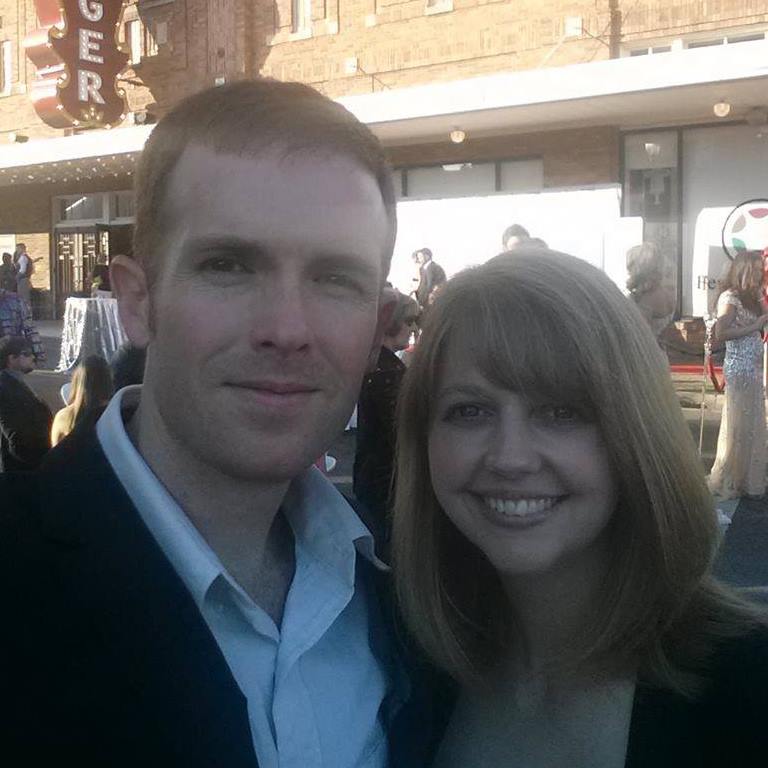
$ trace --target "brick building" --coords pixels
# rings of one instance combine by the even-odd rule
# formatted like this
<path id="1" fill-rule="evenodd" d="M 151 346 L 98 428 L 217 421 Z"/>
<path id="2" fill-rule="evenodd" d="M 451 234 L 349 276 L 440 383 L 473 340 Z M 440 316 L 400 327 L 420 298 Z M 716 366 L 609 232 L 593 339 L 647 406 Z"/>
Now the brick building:
<path id="1" fill-rule="evenodd" d="M 40 314 L 59 313 L 65 296 L 85 289 L 92 264 L 130 247 L 132 168 L 154 121 L 184 95 L 210 85 L 259 74 L 306 82 L 346 105 L 381 137 L 399 174 L 401 225 L 391 279 L 409 288 L 411 251 L 427 243 L 449 272 L 498 252 L 503 227 L 517 220 L 553 245 L 599 264 L 621 284 L 625 279 L 625 248 L 646 238 L 659 244 L 680 312 L 705 312 L 710 278 L 721 269 L 719 239 L 727 214 L 742 200 L 768 197 L 768 7 L 759 0 L 559 0 L 512 2 L 489 0 L 128 0 L 117 34 L 131 60 L 122 76 L 129 112 L 121 127 L 109 130 L 52 129 L 38 118 L 29 96 L 38 72 L 24 51 L 38 24 L 33 0 L 0 0 L 0 251 L 23 239 L 33 256 L 43 256 L 34 278 Z"/>

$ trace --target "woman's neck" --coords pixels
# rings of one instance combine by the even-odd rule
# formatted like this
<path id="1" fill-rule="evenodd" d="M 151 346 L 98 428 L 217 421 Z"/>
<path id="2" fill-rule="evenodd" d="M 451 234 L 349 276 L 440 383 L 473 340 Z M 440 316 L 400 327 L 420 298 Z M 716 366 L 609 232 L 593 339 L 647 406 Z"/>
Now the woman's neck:
<path id="1" fill-rule="evenodd" d="M 502 582 L 515 616 L 515 632 L 521 641 L 513 647 L 512 662 L 519 670 L 533 673 L 572 653 L 575 646 L 595 619 L 599 603 L 605 599 L 606 577 L 609 562 L 605 544 L 599 542 L 592 546 L 596 547 L 595 558 L 580 557 L 577 562 L 563 564 L 557 570 L 542 574 L 502 576 Z"/>

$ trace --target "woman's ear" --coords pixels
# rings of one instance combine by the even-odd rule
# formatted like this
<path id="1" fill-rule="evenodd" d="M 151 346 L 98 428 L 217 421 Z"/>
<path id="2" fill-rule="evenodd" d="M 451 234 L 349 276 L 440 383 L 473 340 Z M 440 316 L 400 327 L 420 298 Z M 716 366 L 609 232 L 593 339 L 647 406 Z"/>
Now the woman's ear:
<path id="1" fill-rule="evenodd" d="M 112 289 L 118 301 L 120 319 L 127 335 L 133 346 L 143 348 L 147 346 L 151 338 L 149 294 L 145 270 L 139 262 L 127 256 L 119 255 L 112 260 L 110 266 L 110 278 Z"/>

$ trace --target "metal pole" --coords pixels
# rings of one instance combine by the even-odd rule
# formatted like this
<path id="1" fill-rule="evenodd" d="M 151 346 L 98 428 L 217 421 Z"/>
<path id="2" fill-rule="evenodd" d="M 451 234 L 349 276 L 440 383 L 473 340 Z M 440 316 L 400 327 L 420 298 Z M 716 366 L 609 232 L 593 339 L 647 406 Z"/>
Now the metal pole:
<path id="1" fill-rule="evenodd" d="M 715 318 L 708 314 L 704 319 L 706 330 L 704 349 L 704 361 L 702 375 L 701 400 L 700 407 L 700 424 L 698 449 L 701 458 L 703 448 L 704 425 L 705 417 L 704 411 L 705 407 L 706 386 L 709 364 L 711 357 L 711 341 L 712 333 L 715 322 Z"/>

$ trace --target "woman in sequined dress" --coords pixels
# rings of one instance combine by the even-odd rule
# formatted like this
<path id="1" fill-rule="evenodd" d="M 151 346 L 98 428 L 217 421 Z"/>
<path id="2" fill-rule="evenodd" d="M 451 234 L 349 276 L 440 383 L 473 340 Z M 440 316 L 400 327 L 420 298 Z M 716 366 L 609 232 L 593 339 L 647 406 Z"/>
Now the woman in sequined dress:
<path id="1" fill-rule="evenodd" d="M 761 290 L 763 279 L 762 255 L 756 251 L 737 255 L 731 265 L 717 304 L 717 320 L 714 331 L 716 339 L 726 343 L 724 370 L 726 393 L 718 441 L 716 458 L 709 481 L 710 490 L 720 499 L 732 499 L 744 496 L 762 496 L 765 491 L 766 457 L 766 432 L 763 375 L 763 342 L 760 333 L 768 318 L 761 303 Z"/>

